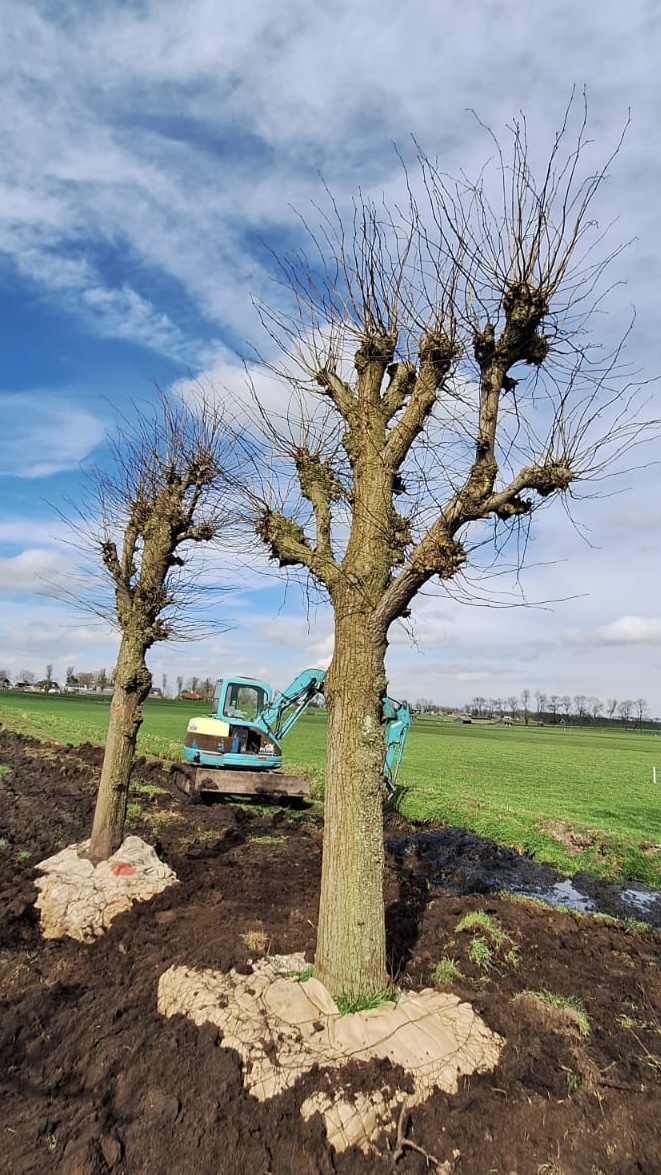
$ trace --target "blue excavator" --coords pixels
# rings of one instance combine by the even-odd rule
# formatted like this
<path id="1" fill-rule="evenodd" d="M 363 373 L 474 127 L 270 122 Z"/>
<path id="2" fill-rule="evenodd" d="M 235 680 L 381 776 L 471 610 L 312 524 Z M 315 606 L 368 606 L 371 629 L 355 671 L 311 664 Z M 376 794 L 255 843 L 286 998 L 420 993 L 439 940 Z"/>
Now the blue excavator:
<path id="1" fill-rule="evenodd" d="M 282 764 L 281 741 L 316 695 L 323 692 L 324 670 L 308 669 L 302 672 L 280 693 L 262 681 L 245 677 L 228 677 L 216 682 L 214 694 L 214 711 L 210 716 L 193 718 L 188 724 L 183 749 L 185 764 L 173 768 L 174 783 L 195 800 L 205 793 L 285 797 L 300 799 L 309 795 L 309 784 L 306 779 L 282 774 L 279 769 Z M 395 792 L 397 775 L 411 718 L 408 705 L 385 696 L 382 703 L 385 749 L 383 783 L 386 794 L 392 796 Z"/>

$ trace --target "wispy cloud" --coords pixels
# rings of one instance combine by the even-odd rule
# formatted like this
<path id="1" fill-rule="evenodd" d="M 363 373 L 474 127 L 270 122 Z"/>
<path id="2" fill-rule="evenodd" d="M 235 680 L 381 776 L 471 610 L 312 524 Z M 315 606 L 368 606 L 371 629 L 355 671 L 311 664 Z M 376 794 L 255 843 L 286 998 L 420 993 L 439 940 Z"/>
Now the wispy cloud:
<path id="1" fill-rule="evenodd" d="M 99 417 L 63 399 L 54 399 L 53 393 L 35 393 L 24 394 L 0 393 L 3 442 L 0 448 L 0 475 L 31 479 L 41 478 L 71 468 L 88 456 L 103 439 L 106 425 Z"/>
<path id="2" fill-rule="evenodd" d="M 12 557 L 0 558 L 0 592 L 18 593 L 29 592 L 42 592 L 54 590 L 58 586 L 70 586 L 72 571 L 72 562 L 59 552 L 47 549 L 32 548 Z"/>
<path id="3" fill-rule="evenodd" d="M 643 508 L 636 509 L 632 508 L 614 511 L 606 520 L 611 526 L 624 530 L 641 530 L 646 532 L 655 531 L 661 529 L 661 510 L 651 510 Z M 651 488 L 648 483 L 648 494 Z"/>
<path id="4" fill-rule="evenodd" d="M 51 548 L 57 547 L 70 538 L 71 530 L 67 523 L 58 517 L 42 517 L 12 516 L 8 514 L 4 517 L 0 517 L 0 545 L 24 548 L 29 545 L 34 547 Z"/>
<path id="5" fill-rule="evenodd" d="M 650 645 L 661 644 L 661 619 L 625 615 L 610 624 L 591 630 L 568 629 L 564 635 L 567 642 L 572 644 L 597 645 Z"/>
<path id="6" fill-rule="evenodd" d="M 208 344 L 187 336 L 168 314 L 148 298 L 137 292 L 127 279 L 116 287 L 105 283 L 99 269 L 87 259 L 68 256 L 67 250 L 80 248 L 77 244 L 62 240 L 44 248 L 31 244 L 13 256 L 19 272 L 53 296 L 57 295 L 59 309 L 66 308 L 97 335 L 136 343 L 183 363 L 198 364 L 210 355 Z"/>

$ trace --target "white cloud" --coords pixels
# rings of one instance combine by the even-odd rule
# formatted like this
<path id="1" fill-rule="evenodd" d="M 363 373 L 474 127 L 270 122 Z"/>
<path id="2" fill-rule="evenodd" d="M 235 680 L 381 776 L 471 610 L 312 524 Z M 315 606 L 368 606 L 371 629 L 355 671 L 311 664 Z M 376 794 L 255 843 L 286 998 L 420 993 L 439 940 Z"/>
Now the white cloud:
<path id="1" fill-rule="evenodd" d="M 661 511 L 654 511 L 630 508 L 616 511 L 609 515 L 606 520 L 611 526 L 625 530 L 641 530 L 647 532 L 661 529 Z"/>
<path id="2" fill-rule="evenodd" d="M 31 392 L 26 394 L 0 393 L 3 437 L 0 449 L 0 475 L 34 479 L 44 477 L 76 466 L 102 441 L 105 431 L 104 423 L 92 413 L 61 398 L 55 398 L 54 394 Z"/>
<path id="3" fill-rule="evenodd" d="M 570 628 L 565 634 L 565 639 L 570 643 L 580 643 L 594 645 L 644 645 L 661 644 L 661 619 L 647 618 L 637 616 L 626 615 L 609 624 L 593 630 L 583 631 Z"/>
<path id="4" fill-rule="evenodd" d="M 70 528 L 64 521 L 58 518 L 13 516 L 0 517 L 0 544 L 23 547 L 27 544 L 44 547 L 52 547 L 67 540 L 70 536 Z"/>
<path id="5" fill-rule="evenodd" d="M 22 669 L 30 669 L 39 677 L 43 675 L 45 663 L 53 663 L 55 680 L 63 680 L 66 666 L 73 664 L 84 669 L 110 668 L 115 663 L 117 648 L 117 635 L 99 621 L 81 625 L 81 616 L 77 610 L 62 604 L 46 601 L 37 595 L 31 595 L 27 600 L 5 599 L 0 610 L 0 662 L 15 681 Z"/>
<path id="6" fill-rule="evenodd" d="M 332 655 L 334 642 L 332 627 L 328 610 L 324 610 L 324 614 L 312 624 L 308 625 L 303 617 L 289 615 L 272 618 L 266 624 L 263 620 L 255 624 L 255 634 L 258 638 L 260 633 L 276 646 L 300 651 L 301 659 L 305 661 L 305 665 L 301 664 L 300 668 L 309 667 L 327 666 Z"/>
<path id="7" fill-rule="evenodd" d="M 105 285 L 99 272 L 87 259 L 74 259 L 63 254 L 68 244 L 62 242 L 62 246 L 48 251 L 30 246 L 14 256 L 19 272 L 58 296 L 58 306 L 84 318 L 86 325 L 101 337 L 110 337 L 140 344 L 184 363 L 198 363 L 209 348 L 196 339 L 189 339 L 165 312 L 135 290 L 126 279 L 117 287 Z"/>
<path id="8" fill-rule="evenodd" d="M 101 333 L 130 341 L 137 341 L 163 354 L 175 356 L 180 359 L 199 357 L 200 347 L 185 339 L 181 330 L 171 321 L 170 317 L 124 283 L 120 290 L 97 286 L 86 287 L 81 294 L 83 303 L 101 319 Z"/>
<path id="9" fill-rule="evenodd" d="M 72 582 L 73 567 L 71 561 L 57 551 L 46 549 L 33 548 L 24 551 L 14 557 L 0 558 L 0 592 L 4 591 L 12 593 L 39 592 L 70 586 Z"/>
<path id="10" fill-rule="evenodd" d="M 194 379 L 179 380 L 174 386 L 174 391 L 186 401 L 195 403 L 201 392 L 212 400 L 223 401 L 233 426 L 264 436 L 280 435 L 288 445 L 300 443 L 303 430 L 309 444 L 313 444 L 312 437 L 323 432 L 324 424 L 331 411 L 322 397 L 306 390 L 296 388 L 264 367 L 255 364 L 243 366 L 231 358 L 223 357 Z"/>

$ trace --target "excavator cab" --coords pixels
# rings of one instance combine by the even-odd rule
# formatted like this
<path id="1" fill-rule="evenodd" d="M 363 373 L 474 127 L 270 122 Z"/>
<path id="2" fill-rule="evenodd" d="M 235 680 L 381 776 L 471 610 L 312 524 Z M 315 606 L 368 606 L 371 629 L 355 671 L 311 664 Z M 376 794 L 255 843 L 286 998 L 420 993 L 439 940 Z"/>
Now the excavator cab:
<path id="1" fill-rule="evenodd" d="M 269 687 L 260 682 L 247 679 L 217 681 L 214 693 L 214 708 L 216 718 L 252 722 L 259 718 L 266 704 L 270 699 L 270 692 Z"/>
<path id="2" fill-rule="evenodd" d="M 281 692 L 274 692 L 269 685 L 257 679 L 241 677 L 229 677 L 217 681 L 214 693 L 214 712 L 211 716 L 194 718 L 188 723 L 183 750 L 185 762 L 197 768 L 194 774 L 177 769 L 176 783 L 190 794 L 206 791 L 245 794 L 263 794 L 303 796 L 309 794 L 309 786 L 306 780 L 281 775 L 282 753 L 280 742 L 322 686 L 325 674 L 323 670 L 304 670 Z"/>

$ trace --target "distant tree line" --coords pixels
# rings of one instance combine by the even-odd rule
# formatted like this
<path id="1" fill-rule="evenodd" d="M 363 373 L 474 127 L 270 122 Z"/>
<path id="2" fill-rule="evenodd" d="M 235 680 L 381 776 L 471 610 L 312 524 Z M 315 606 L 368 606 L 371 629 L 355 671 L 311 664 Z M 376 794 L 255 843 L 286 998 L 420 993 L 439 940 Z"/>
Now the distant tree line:
<path id="1" fill-rule="evenodd" d="M 176 680 L 177 684 L 177 689 L 176 696 L 181 697 L 186 695 L 194 700 L 199 700 L 209 702 L 213 699 L 215 684 L 215 679 L 208 677 L 204 679 L 194 676 L 184 680 L 183 676 L 178 676 Z"/>
<path id="2" fill-rule="evenodd" d="M 580 726 L 618 724 L 626 728 L 635 727 L 642 728 L 643 724 L 651 722 L 647 701 L 643 698 L 625 699 L 608 698 L 605 702 L 596 696 L 547 694 L 539 690 L 533 692 L 525 688 L 519 696 L 510 695 L 504 698 L 488 698 L 476 695 L 464 709 L 477 718 L 501 718 L 508 715 L 527 724 L 533 722 L 554 725 L 562 723 Z"/>
<path id="3" fill-rule="evenodd" d="M 64 682 L 59 682 L 53 679 L 53 665 L 49 663 L 46 667 L 46 676 L 39 680 L 34 671 L 24 668 L 16 675 L 12 675 L 9 670 L 0 668 L 0 683 L 9 683 L 10 686 L 28 688 L 32 690 L 47 690 L 53 688 L 74 692 L 78 690 L 85 691 L 103 691 L 112 689 L 114 682 L 114 673 L 108 674 L 105 668 L 94 670 L 76 670 L 72 664 L 66 668 Z M 215 678 L 208 676 L 203 679 L 197 676 L 192 676 L 186 679 L 180 674 L 176 679 L 176 697 L 184 693 L 196 695 L 199 700 L 209 702 L 214 698 Z M 164 673 L 161 679 L 161 688 L 151 691 L 164 697 L 168 697 L 168 675 Z"/>

